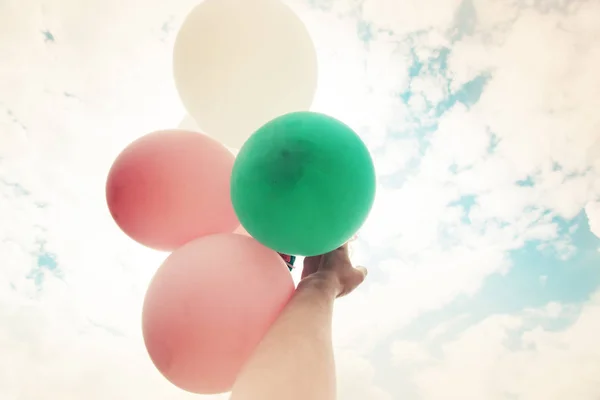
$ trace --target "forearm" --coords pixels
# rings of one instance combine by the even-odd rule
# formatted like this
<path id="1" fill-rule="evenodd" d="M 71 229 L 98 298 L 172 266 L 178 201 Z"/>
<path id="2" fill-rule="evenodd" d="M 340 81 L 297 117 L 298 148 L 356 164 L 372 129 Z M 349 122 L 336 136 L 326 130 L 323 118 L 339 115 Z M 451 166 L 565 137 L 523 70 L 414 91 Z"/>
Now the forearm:
<path id="1" fill-rule="evenodd" d="M 337 294 L 337 288 L 332 280 L 314 276 L 302 281 L 288 304 L 255 351 L 239 376 L 233 389 L 231 400 L 335 400 L 335 369 L 331 339 L 331 326 L 333 303 Z"/>

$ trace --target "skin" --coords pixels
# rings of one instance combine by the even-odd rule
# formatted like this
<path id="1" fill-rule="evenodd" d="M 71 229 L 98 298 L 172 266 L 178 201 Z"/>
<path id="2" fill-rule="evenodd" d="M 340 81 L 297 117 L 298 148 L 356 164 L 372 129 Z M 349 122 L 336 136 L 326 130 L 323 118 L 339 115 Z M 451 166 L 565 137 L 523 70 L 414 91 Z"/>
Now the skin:
<path id="1" fill-rule="evenodd" d="M 366 269 L 360 267 L 355 269 L 349 259 L 347 244 L 328 254 L 306 258 L 301 281 L 293 296 L 241 372 L 232 390 L 231 400 L 336 400 L 336 382 L 332 340 L 332 316 L 334 299 L 347 295 L 363 282 L 366 276 Z"/>

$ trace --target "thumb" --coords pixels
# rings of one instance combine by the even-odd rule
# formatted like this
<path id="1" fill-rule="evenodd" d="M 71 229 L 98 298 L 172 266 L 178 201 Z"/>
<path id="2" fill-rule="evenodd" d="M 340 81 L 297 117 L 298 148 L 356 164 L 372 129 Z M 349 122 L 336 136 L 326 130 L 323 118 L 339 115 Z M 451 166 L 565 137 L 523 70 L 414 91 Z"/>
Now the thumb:
<path id="1" fill-rule="evenodd" d="M 367 274 L 368 276 L 368 271 L 366 267 L 362 266 L 358 266 L 354 269 L 360 273 L 355 274 L 355 278 L 353 284 L 354 287 L 356 287 L 363 283 L 366 278 Z"/>
<path id="2" fill-rule="evenodd" d="M 344 296 L 355 290 L 359 285 L 363 283 L 367 275 L 367 268 L 360 266 L 356 267 L 351 275 L 346 277 L 345 287 L 342 292 L 337 296 L 340 297 Z"/>
<path id="3" fill-rule="evenodd" d="M 361 272 L 363 276 L 363 281 L 364 279 L 368 275 L 368 271 L 366 267 L 362 266 L 357 266 L 356 269 Z"/>

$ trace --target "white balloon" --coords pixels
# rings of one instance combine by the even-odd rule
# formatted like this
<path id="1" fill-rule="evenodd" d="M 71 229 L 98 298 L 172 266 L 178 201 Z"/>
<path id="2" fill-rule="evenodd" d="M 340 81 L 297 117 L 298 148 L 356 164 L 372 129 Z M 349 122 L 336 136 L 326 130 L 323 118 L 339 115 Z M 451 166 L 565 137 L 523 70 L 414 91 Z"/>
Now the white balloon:
<path id="1" fill-rule="evenodd" d="M 194 8 L 184 22 L 177 36 L 174 49 L 174 75 L 177 89 L 185 107 L 202 130 L 230 147 L 239 148 L 251 134 L 271 119 L 289 112 L 309 110 L 314 97 L 317 83 L 317 61 L 315 49 L 306 27 L 290 8 L 278 0 L 207 0 Z"/>

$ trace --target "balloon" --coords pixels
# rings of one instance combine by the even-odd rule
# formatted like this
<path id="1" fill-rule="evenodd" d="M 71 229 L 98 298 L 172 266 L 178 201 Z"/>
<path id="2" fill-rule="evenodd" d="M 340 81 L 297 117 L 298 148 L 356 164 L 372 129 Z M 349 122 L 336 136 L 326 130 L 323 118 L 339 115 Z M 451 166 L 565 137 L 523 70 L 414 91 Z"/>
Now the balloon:
<path id="1" fill-rule="evenodd" d="M 180 130 L 154 132 L 133 142 L 117 157 L 109 173 L 106 186 L 106 196 L 109 209 L 118 226 L 133 239 L 144 245 L 159 250 L 173 250 L 195 238 L 214 233 L 231 232 L 239 226 L 230 199 L 230 178 L 234 157 L 225 147 L 206 135 Z"/>
<path id="2" fill-rule="evenodd" d="M 142 319 L 145 345 L 154 364 L 167 379 L 180 388 L 194 393 L 211 394 L 229 391 L 240 369 L 290 298 L 294 290 L 294 285 L 286 265 L 278 254 L 249 237 L 233 234 L 219 234 L 204 237 L 193 241 L 173 252 L 159 269 L 151 282 L 144 301 Z"/>
<path id="3" fill-rule="evenodd" d="M 307 112 L 296 112 L 279 117 L 265 125 L 252 135 L 240 151 L 234 165 L 231 183 L 232 203 L 240 222 L 250 235 L 263 244 L 281 253 L 308 256 L 326 253 L 342 245 L 356 233 L 365 220 L 373 204 L 375 193 L 375 173 L 372 160 L 366 147 L 357 134 L 340 121 L 322 114 Z"/>
<path id="4" fill-rule="evenodd" d="M 306 27 L 290 8 L 278 0 L 206 0 L 194 8 L 184 22 L 176 38 L 173 63 L 175 83 L 183 104 L 203 130 L 229 147 L 239 148 L 250 135 L 263 124 L 283 113 L 310 109 L 315 94 L 317 81 L 317 62 L 315 49 Z"/>

